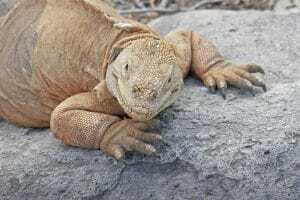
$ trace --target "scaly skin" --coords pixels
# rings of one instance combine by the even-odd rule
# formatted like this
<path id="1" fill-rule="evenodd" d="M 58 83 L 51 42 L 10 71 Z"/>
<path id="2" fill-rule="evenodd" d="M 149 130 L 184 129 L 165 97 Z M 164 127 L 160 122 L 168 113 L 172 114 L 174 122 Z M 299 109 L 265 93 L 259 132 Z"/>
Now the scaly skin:
<path id="1" fill-rule="evenodd" d="M 190 71 L 208 87 L 213 92 L 219 90 L 224 98 L 227 84 L 252 91 L 255 86 L 266 88 L 264 84 L 250 73 L 263 72 L 262 68 L 254 64 L 238 65 L 226 61 L 213 44 L 199 35 L 191 31 L 183 31 L 173 32 L 164 37 L 151 30 L 148 26 L 121 17 L 113 10 L 98 0 L 23 0 L 1 20 L 0 35 L 0 116 L 18 125 L 28 127 L 50 127 L 55 136 L 66 144 L 86 148 L 100 149 L 119 160 L 123 158 L 126 151 L 136 151 L 149 155 L 156 154 L 154 146 L 146 143 L 160 140 L 161 136 L 155 133 L 146 133 L 147 122 L 175 101 L 183 85 L 183 80 Z"/>

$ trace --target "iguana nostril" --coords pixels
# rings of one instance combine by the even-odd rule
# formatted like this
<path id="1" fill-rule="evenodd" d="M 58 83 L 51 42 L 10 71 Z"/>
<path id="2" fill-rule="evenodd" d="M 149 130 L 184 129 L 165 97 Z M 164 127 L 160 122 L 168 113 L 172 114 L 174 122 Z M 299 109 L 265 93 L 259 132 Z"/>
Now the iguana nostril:
<path id="1" fill-rule="evenodd" d="M 132 87 L 132 93 L 136 94 L 140 92 L 141 92 L 141 88 L 135 85 L 135 86 Z"/>

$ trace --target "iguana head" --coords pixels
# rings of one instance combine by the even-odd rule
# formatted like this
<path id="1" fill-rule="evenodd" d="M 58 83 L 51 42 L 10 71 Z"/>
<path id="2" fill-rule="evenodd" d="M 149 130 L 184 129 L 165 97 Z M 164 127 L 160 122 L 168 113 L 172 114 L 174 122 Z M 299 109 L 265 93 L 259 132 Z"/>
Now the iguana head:
<path id="1" fill-rule="evenodd" d="M 122 49 L 116 49 L 114 50 L 112 59 L 107 69 L 106 81 L 109 90 L 116 98 L 127 114 L 131 117 L 136 120 L 144 121 L 149 120 L 174 102 L 183 86 L 183 74 L 177 63 L 174 48 L 172 45 L 161 39 L 148 38 L 131 41 L 129 45 Z"/>

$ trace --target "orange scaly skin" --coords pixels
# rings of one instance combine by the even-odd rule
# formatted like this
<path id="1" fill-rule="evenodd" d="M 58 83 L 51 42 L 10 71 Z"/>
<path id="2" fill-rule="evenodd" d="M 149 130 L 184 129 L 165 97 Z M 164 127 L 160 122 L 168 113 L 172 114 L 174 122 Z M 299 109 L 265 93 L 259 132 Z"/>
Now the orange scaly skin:
<path id="1" fill-rule="evenodd" d="M 122 159 L 126 151 L 136 151 L 149 155 L 157 153 L 155 148 L 145 142 L 151 142 L 162 139 L 159 134 L 144 132 L 148 121 L 174 102 L 183 86 L 183 79 L 190 71 L 214 92 L 218 89 L 225 99 L 225 89 L 228 84 L 252 91 L 255 86 L 266 88 L 263 82 L 254 77 L 251 73 L 263 72 L 262 68 L 254 64 L 243 65 L 239 66 L 225 61 L 214 45 L 194 32 L 188 31 L 173 32 L 163 37 L 152 30 L 147 26 L 120 16 L 111 8 L 99 0 L 22 0 L 1 20 L 0 33 L 0 116 L 20 126 L 31 127 L 50 127 L 56 138 L 61 139 L 65 144 L 89 148 L 99 149 L 118 159 Z M 124 119 L 125 115 L 132 119 Z"/>

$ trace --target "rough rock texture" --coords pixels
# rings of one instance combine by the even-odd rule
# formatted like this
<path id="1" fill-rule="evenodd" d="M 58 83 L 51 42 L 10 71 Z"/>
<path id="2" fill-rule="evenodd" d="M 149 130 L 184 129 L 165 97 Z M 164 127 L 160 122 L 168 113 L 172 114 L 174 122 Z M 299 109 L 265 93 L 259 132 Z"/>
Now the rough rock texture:
<path id="1" fill-rule="evenodd" d="M 17 1 L 18 0 L 0 0 L 0 17 L 5 15 L 14 5 Z"/>
<path id="2" fill-rule="evenodd" d="M 249 9 L 268 10 L 273 10 L 271 9 L 279 10 L 277 9 L 284 10 L 289 10 L 300 6 L 300 0 L 170 0 L 166 1 L 160 0 L 155 0 L 157 6 L 164 5 L 169 8 L 181 7 L 192 7 L 200 3 L 202 4 L 196 9 L 231 9 L 238 10 Z M 120 10 L 124 10 L 131 9 L 138 7 L 140 8 L 144 6 L 148 7 L 152 6 L 149 0 L 137 0 L 133 1 L 115 0 L 103 0 L 108 3 L 112 6 Z"/>
<path id="3" fill-rule="evenodd" d="M 286 11 L 290 11 L 288 12 L 293 11 L 291 12 L 295 11 L 299 11 L 300 9 L 300 0 L 275 0 L 273 1 L 277 3 L 275 4 L 274 4 L 272 8 L 276 11 L 281 11 L 279 12 Z"/>
<path id="4" fill-rule="evenodd" d="M 117 162 L 98 151 L 84 150 L 63 145 L 48 134 L 49 130 L 21 129 L 4 121 L 0 121 L 0 199 L 81 199 L 130 200 L 141 199 L 154 200 L 187 199 L 191 200 L 214 199 L 300 199 L 300 51 L 300 13 L 284 14 L 276 14 L 269 12 L 246 11 L 242 12 L 220 11 L 200 11 L 165 17 L 153 22 L 152 26 L 165 34 L 172 29 L 191 29 L 201 33 L 215 42 L 222 52 L 229 58 L 238 62 L 259 62 L 266 70 L 266 79 L 269 89 L 267 93 L 258 92 L 255 97 L 230 88 L 228 98 L 225 102 L 220 96 L 211 94 L 197 81 L 189 77 L 182 95 L 174 105 L 155 120 L 156 128 L 170 145 L 157 144 L 161 151 L 161 157 L 144 157 L 136 154 L 128 155 L 125 163 Z"/>

